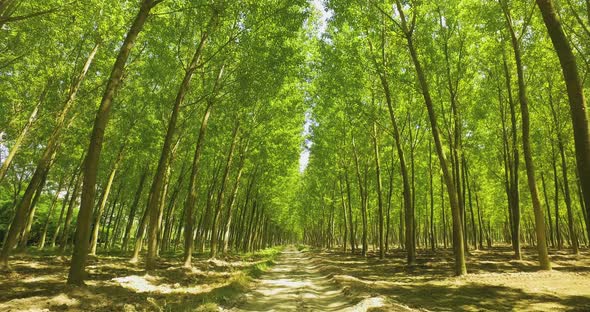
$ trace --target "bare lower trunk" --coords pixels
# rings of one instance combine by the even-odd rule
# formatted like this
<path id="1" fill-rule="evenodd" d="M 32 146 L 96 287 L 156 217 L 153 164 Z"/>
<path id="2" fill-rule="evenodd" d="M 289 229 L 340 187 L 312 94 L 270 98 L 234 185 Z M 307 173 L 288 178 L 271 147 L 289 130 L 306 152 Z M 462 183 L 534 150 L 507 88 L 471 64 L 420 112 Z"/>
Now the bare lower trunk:
<path id="1" fill-rule="evenodd" d="M 411 31 L 407 24 L 401 2 L 398 0 L 396 2 L 397 10 L 401 17 L 401 23 L 407 42 L 408 47 L 416 72 L 428 112 L 431 129 L 444 180 L 446 185 L 451 208 L 453 224 L 453 245 L 455 261 L 455 275 L 463 275 L 467 273 L 464 250 L 463 231 L 460 208 L 457 190 L 455 186 L 455 182 L 450 171 L 440 135 L 436 116 L 432 99 L 430 94 L 429 87 L 414 45 Z"/>
<path id="2" fill-rule="evenodd" d="M 122 249 L 126 251 L 128 247 L 128 244 L 132 227 L 134 222 L 135 216 L 137 209 L 145 183 L 149 169 L 149 167 L 146 167 L 143 172 L 140 178 L 139 185 L 136 191 L 130 210 L 123 238 Z"/>
<path id="3" fill-rule="evenodd" d="M 567 90 L 573 127 L 577 166 L 587 215 L 590 215 L 590 138 L 589 125 L 586 106 L 586 102 L 581 80 L 579 76 L 575 57 L 561 25 L 560 19 L 556 11 L 552 0 L 536 0 L 556 52 L 559 58 Z M 586 0 L 587 8 L 590 15 L 590 5 Z M 590 227 L 587 227 L 588 236 L 590 237 Z"/>
<path id="4" fill-rule="evenodd" d="M 512 27 L 512 21 L 508 10 L 506 6 L 502 5 L 511 37 L 511 41 L 515 57 L 518 81 L 519 93 L 519 98 L 522 123 L 522 144 L 529 189 L 533 206 L 535 222 L 535 229 L 537 241 L 537 249 L 541 269 L 546 270 L 551 270 L 551 264 L 548 255 L 546 240 L 544 213 L 542 209 L 539 197 L 535 174 L 535 168 L 532 156 L 530 140 L 530 119 L 528 107 L 528 99 L 526 93 L 526 88 L 519 41 Z"/>
<path id="5" fill-rule="evenodd" d="M 189 66 L 186 71 L 176 96 L 172 112 L 168 124 L 167 130 L 155 175 L 153 179 L 150 191 L 151 195 L 147 208 L 149 212 L 148 233 L 148 251 L 146 261 L 146 267 L 148 270 L 154 268 L 156 257 L 157 239 L 159 230 L 158 225 L 158 210 L 163 184 L 163 179 L 170 154 L 171 147 L 176 128 L 176 124 L 179 116 L 181 104 L 184 102 L 185 97 L 188 92 L 193 75 L 200 61 L 203 48 L 208 37 L 208 33 L 206 30 L 202 36 L 193 56 Z"/>
<path id="6" fill-rule="evenodd" d="M 113 67 L 98 110 L 95 119 L 86 159 L 84 163 L 84 173 L 80 212 L 79 211 L 76 233 L 75 247 L 72 257 L 67 283 L 79 285 L 84 283 L 85 275 L 85 268 L 90 236 L 90 227 L 95 196 L 95 192 L 99 160 L 102 148 L 104 134 L 108 121 L 115 94 L 121 83 L 126 63 L 138 35 L 142 29 L 153 6 L 161 1 L 155 0 L 143 0 L 138 13 L 135 18 L 131 27 L 120 49 L 115 63 Z"/>
<path id="7" fill-rule="evenodd" d="M 197 196 L 197 190 L 196 186 L 199 175 L 199 171 L 201 151 L 204 144 L 206 134 L 209 120 L 214 101 L 213 97 L 208 102 L 200 127 L 192 163 L 191 175 L 190 175 L 187 198 L 185 202 L 185 228 L 184 233 L 185 237 L 184 254 L 184 267 L 191 267 L 191 262 L 194 242 L 194 238 L 193 234 L 194 230 L 194 208 Z M 216 87 L 223 72 L 221 69 L 216 82 Z"/>
<path id="8" fill-rule="evenodd" d="M 230 168 L 231 168 L 234 155 L 235 147 L 237 143 L 238 136 L 240 125 L 237 119 L 232 134 L 232 142 L 228 154 L 225 168 L 221 180 L 220 188 L 218 194 L 216 207 L 214 211 L 211 226 L 212 231 L 211 233 L 210 254 L 210 258 L 215 258 L 217 254 L 217 250 L 218 234 L 217 232 L 220 215 L 223 208 L 224 198 L 225 189 Z"/>

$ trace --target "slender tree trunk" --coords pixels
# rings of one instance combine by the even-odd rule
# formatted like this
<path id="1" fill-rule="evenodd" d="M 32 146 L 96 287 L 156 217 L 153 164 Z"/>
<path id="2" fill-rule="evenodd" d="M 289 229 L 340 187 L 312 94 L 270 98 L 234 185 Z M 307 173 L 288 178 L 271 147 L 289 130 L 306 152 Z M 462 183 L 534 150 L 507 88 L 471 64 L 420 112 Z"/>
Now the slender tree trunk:
<path id="1" fill-rule="evenodd" d="M 230 196 L 227 206 L 228 208 L 226 213 L 227 215 L 227 219 L 224 228 L 224 233 L 222 236 L 222 253 L 225 254 L 228 252 L 229 241 L 231 224 L 232 222 L 233 209 L 239 188 L 240 184 L 240 181 L 242 174 L 244 166 L 244 154 L 242 154 L 238 168 L 239 168 L 237 173 L 235 182 L 232 190 Z"/>
<path id="2" fill-rule="evenodd" d="M 555 247 L 555 244 L 553 232 L 553 223 L 550 210 L 550 204 L 547 192 L 544 175 L 541 171 L 541 176 L 543 191 L 544 196 L 545 204 L 547 208 L 547 217 L 549 228 L 549 237 L 551 245 L 551 247 Z"/>
<path id="3" fill-rule="evenodd" d="M 382 193 L 381 171 L 380 160 L 378 143 L 377 130 L 375 122 L 373 125 L 373 137 L 374 151 L 376 171 L 376 188 L 377 192 L 379 215 L 379 229 L 378 233 L 379 237 L 379 258 L 383 260 L 385 255 L 384 236 L 384 217 Z"/>
<path id="4" fill-rule="evenodd" d="M 20 240 L 18 250 L 23 251 L 25 250 L 29 239 L 30 230 L 31 230 L 36 210 L 37 204 L 42 194 L 43 189 L 47 180 L 49 170 L 45 170 L 42 177 L 41 181 L 38 186 L 32 201 L 28 212 L 26 218 L 26 222 L 20 236 Z M 53 157 L 56 155 L 54 153 Z"/>
<path id="5" fill-rule="evenodd" d="M 79 285 L 84 284 L 86 259 L 89 245 L 90 227 L 94 202 L 99 159 L 101 153 L 104 134 L 108 121 L 113 101 L 115 94 L 121 83 L 126 63 L 136 39 L 144 25 L 151 9 L 162 0 L 143 0 L 133 23 L 122 44 L 108 81 L 95 119 L 86 159 L 84 163 L 84 181 L 82 191 L 80 213 L 79 211 L 76 233 L 75 247 L 72 257 L 67 283 Z"/>
<path id="6" fill-rule="evenodd" d="M 474 184 L 474 191 L 476 204 L 478 217 L 479 240 L 479 249 L 483 249 L 483 218 L 478 195 L 478 188 L 477 184 Z"/>
<path id="7" fill-rule="evenodd" d="M 190 267 L 194 243 L 194 238 L 193 234 L 194 230 L 194 208 L 197 196 L 197 180 L 199 171 L 201 151 L 204 144 L 206 134 L 209 120 L 214 101 L 212 97 L 208 102 L 200 127 L 192 163 L 191 175 L 190 175 L 187 198 L 185 202 L 185 226 L 184 267 Z M 215 82 L 214 95 L 217 90 L 217 87 L 223 73 L 223 68 L 222 66 Z"/>
<path id="8" fill-rule="evenodd" d="M 124 143 L 120 148 L 108 177 L 107 182 L 102 195 L 100 201 L 97 211 L 95 213 L 95 219 L 94 226 L 92 230 L 90 249 L 90 255 L 95 256 L 97 248 L 99 232 L 102 215 L 106 206 L 112 185 L 119 166 L 123 158 L 123 152 L 125 145 Z"/>
<path id="9" fill-rule="evenodd" d="M 508 158 L 507 162 L 509 169 L 509 180 L 508 184 L 509 190 L 509 204 L 510 220 L 512 239 L 512 244 L 514 252 L 514 257 L 517 261 L 522 259 L 520 240 L 520 225 L 521 221 L 520 204 L 519 177 L 519 151 L 517 141 L 518 137 L 517 132 L 516 109 L 512 94 L 512 90 L 511 75 L 509 71 L 505 54 L 503 53 L 503 66 L 505 77 L 505 83 L 508 95 L 511 125 L 511 133 L 512 161 L 509 157 L 509 150 L 507 147 L 507 152 Z"/>
<path id="10" fill-rule="evenodd" d="M 143 241 L 148 220 L 149 211 L 146 206 L 139 223 L 137 231 L 136 236 L 133 253 L 131 258 L 129 262 L 132 263 L 137 263 L 138 261 L 140 251 L 141 252 L 143 245 Z M 150 194 L 149 197 L 153 196 L 154 195 Z"/>
<path id="11" fill-rule="evenodd" d="M 342 179 L 341 176 L 338 182 L 340 191 L 341 198 L 342 212 L 343 219 L 342 222 L 344 228 L 343 239 L 343 252 L 346 252 L 347 248 L 347 242 L 348 230 L 347 219 L 346 204 L 344 196 L 344 191 L 342 185 Z"/>
<path id="12" fill-rule="evenodd" d="M 559 182 L 558 178 L 556 161 L 555 157 L 555 153 L 552 145 L 552 163 L 554 182 L 554 191 L 555 197 L 554 195 L 555 218 L 555 229 L 557 245 L 558 250 L 563 249 L 563 242 L 560 227 L 559 203 Z"/>
<path id="13" fill-rule="evenodd" d="M 81 164 L 76 167 L 76 168 L 72 174 L 69 182 L 66 194 L 63 199 L 62 206 L 57 224 L 51 242 L 51 247 L 55 247 L 56 241 L 60 233 L 61 226 L 65 210 L 71 196 L 73 196 L 73 189 L 78 180 L 78 178 L 80 175 L 80 170 Z"/>
<path id="14" fill-rule="evenodd" d="M 455 261 L 455 265 L 454 269 L 456 275 L 463 275 L 467 273 L 464 248 L 463 235 L 463 228 L 461 221 L 460 209 L 457 190 L 452 175 L 451 175 L 439 132 L 438 124 L 436 115 L 428 84 L 420 62 L 413 42 L 412 31 L 408 26 L 404 12 L 402 8 L 402 4 L 400 0 L 396 0 L 397 10 L 401 18 L 401 24 L 407 43 L 411 58 L 413 62 L 428 112 L 431 129 L 436 149 L 449 197 L 452 215 L 453 225 L 453 245 Z"/>
<path id="15" fill-rule="evenodd" d="M 443 237 L 443 245 L 444 249 L 447 249 L 447 244 L 448 246 L 447 239 L 447 223 L 445 211 L 444 189 L 444 178 L 442 174 L 441 175 L 441 184 L 440 182 L 441 187 L 440 191 L 441 199 L 441 207 L 442 217 Z"/>
<path id="16" fill-rule="evenodd" d="M 217 254 L 218 232 L 218 224 L 223 206 L 225 189 L 227 181 L 232 164 L 240 126 L 239 119 L 237 119 L 233 129 L 231 145 L 228 154 L 225 167 L 224 172 L 221 178 L 221 182 L 218 194 L 216 206 L 212 216 L 212 220 L 211 227 L 212 231 L 210 243 L 210 258 L 215 259 Z"/>
<path id="17" fill-rule="evenodd" d="M 431 141 L 429 141 L 429 179 L 429 188 L 430 210 L 430 238 L 431 250 L 434 252 L 436 248 L 435 225 L 434 227 L 434 186 L 433 177 L 432 154 L 432 150 Z"/>
<path id="18" fill-rule="evenodd" d="M 533 206 L 535 221 L 535 230 L 536 234 L 538 255 L 541 270 L 551 270 L 551 265 L 548 254 L 545 233 L 545 218 L 539 198 L 535 175 L 535 168 L 532 156 L 530 140 L 530 120 L 524 73 L 521 57 L 520 44 L 512 26 L 512 20 L 509 12 L 505 5 L 502 6 L 510 34 L 515 57 L 518 81 L 519 97 L 522 127 L 522 142 L 529 189 Z"/>
<path id="19" fill-rule="evenodd" d="M 415 263 L 416 258 L 414 218 L 414 208 L 412 200 L 412 191 L 410 185 L 410 179 L 408 173 L 405 156 L 402 145 L 402 141 L 397 120 L 395 114 L 393 106 L 393 101 L 386 73 L 385 75 L 384 69 L 379 71 L 379 75 L 388 108 L 389 115 L 393 128 L 393 135 L 399 160 L 400 164 L 400 170 L 402 177 L 404 207 L 406 222 L 406 232 L 405 239 L 406 237 L 407 263 L 411 265 Z M 383 66 L 386 66 L 385 61 L 385 51 L 383 43 L 381 49 L 383 57 Z M 375 64 L 379 69 L 380 67 L 375 60 Z"/>
<path id="20" fill-rule="evenodd" d="M 109 240 L 111 233 L 112 226 L 115 218 L 115 211 L 121 197 L 121 193 L 124 187 L 123 183 L 120 183 L 117 190 L 116 195 L 111 205 L 110 212 L 110 214 L 106 214 L 109 216 L 106 224 L 102 226 L 103 238 L 104 239 L 103 244 L 103 248 L 107 250 L 109 245 Z M 120 208 L 119 211 L 121 210 Z M 117 215 L 119 214 L 118 212 Z M 105 233 L 106 230 L 106 235 Z"/>
<path id="21" fill-rule="evenodd" d="M 155 266 L 158 231 L 158 211 L 160 196 L 163 184 L 163 178 L 170 154 L 171 147 L 181 106 L 187 93 L 188 93 L 190 85 L 194 72 L 199 64 L 204 46 L 208 38 L 209 34 L 208 30 L 203 33 L 189 66 L 185 73 L 184 77 L 177 94 L 169 121 L 167 130 L 159 161 L 150 191 L 152 195 L 148 204 L 149 217 L 148 236 L 148 251 L 146 261 L 146 268 L 151 270 Z"/>
<path id="22" fill-rule="evenodd" d="M 553 99 L 550 87 L 549 94 L 549 100 L 554 123 L 556 128 L 557 143 L 560 155 L 563 183 L 563 190 L 564 198 L 566 205 L 567 214 L 568 222 L 568 232 L 570 240 L 570 244 L 572 248 L 574 254 L 579 254 L 579 250 L 577 234 L 574 228 L 575 224 L 573 214 L 572 202 L 569 185 L 568 176 L 567 164 L 565 154 L 565 150 L 559 120 L 553 103 Z"/>
<path id="23" fill-rule="evenodd" d="M 79 194 L 80 188 L 82 184 L 82 172 L 78 175 L 77 181 L 69 201 L 63 228 L 63 231 L 60 238 L 60 243 L 59 252 L 60 254 L 64 252 L 66 248 L 70 233 L 70 229 L 69 229 L 73 215 L 74 205 L 75 207 Z"/>
<path id="24" fill-rule="evenodd" d="M 579 76 L 575 58 L 567 38 L 561 25 L 560 19 L 556 11 L 552 0 L 535 0 L 542 14 L 543 18 L 545 24 L 560 62 L 567 90 L 573 127 L 577 167 L 582 188 L 586 210 L 586 214 L 590 216 L 590 138 L 589 125 L 586 106 L 586 102 L 581 80 Z M 590 15 L 590 5 L 588 0 L 586 5 Z M 590 227 L 587 227 L 588 236 L 590 237 Z"/>
<path id="25" fill-rule="evenodd" d="M 12 160 L 16 154 L 19 150 L 30 128 L 34 122 L 37 118 L 38 111 L 45 98 L 47 91 L 46 87 L 42 92 L 36 105 L 31 113 L 27 122 L 22 129 L 19 134 L 14 143 L 11 147 L 9 153 L 5 159 L 0 167 L 0 184 L 5 177 Z"/>
<path id="26" fill-rule="evenodd" d="M 149 170 L 149 166 L 146 166 L 140 178 L 139 185 L 135 193 L 132 205 L 131 206 L 125 230 L 123 239 L 122 248 L 125 252 L 127 249 L 131 231 L 134 221 L 136 212 L 141 196 L 145 183 Z"/>
<path id="27" fill-rule="evenodd" d="M 469 173 L 469 168 L 467 164 L 467 161 L 465 157 L 463 157 L 463 166 L 465 174 L 466 187 L 468 194 L 468 203 L 470 211 L 473 236 L 473 244 L 475 249 L 478 249 L 477 240 L 477 232 L 476 228 L 475 217 L 472 202 L 471 183 Z"/>
<path id="28" fill-rule="evenodd" d="M 356 248 L 355 237 L 355 230 L 353 222 L 353 215 L 351 197 L 351 191 L 347 168 L 345 167 L 344 169 L 345 173 L 345 178 L 347 194 L 348 214 L 349 227 L 350 239 L 351 249 L 351 253 L 354 254 Z"/>
<path id="29" fill-rule="evenodd" d="M 41 235 L 40 241 L 38 246 L 39 250 L 42 250 L 45 246 L 49 225 L 53 212 L 58 201 L 59 195 L 64 185 L 63 185 L 65 178 L 65 173 L 60 179 L 56 193 L 53 200 L 52 201 L 48 214 L 43 226 L 43 231 Z"/>
<path id="30" fill-rule="evenodd" d="M 363 180 L 361 176 L 360 170 L 360 166 L 354 138 L 352 140 L 352 144 L 355 163 L 356 172 L 361 200 L 361 207 L 362 229 L 362 255 L 366 256 L 368 250 L 367 231 L 368 231 L 367 226 L 367 198 L 366 189 L 363 184 Z"/>

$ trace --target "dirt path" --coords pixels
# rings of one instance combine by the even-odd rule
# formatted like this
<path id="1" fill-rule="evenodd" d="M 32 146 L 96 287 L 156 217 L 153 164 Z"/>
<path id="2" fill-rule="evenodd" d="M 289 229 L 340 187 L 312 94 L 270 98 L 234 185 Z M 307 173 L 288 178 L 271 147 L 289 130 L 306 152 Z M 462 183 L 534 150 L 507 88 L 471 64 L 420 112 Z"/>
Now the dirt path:
<path id="1" fill-rule="evenodd" d="M 310 257 L 294 248 L 289 246 L 281 255 L 276 264 L 259 279 L 256 288 L 250 293 L 246 295 L 246 302 L 230 311 L 365 311 L 368 307 L 366 302 L 362 302 L 356 305 L 342 293 L 341 289 L 336 286 L 333 281 L 319 272 L 318 265 L 313 263 Z"/>

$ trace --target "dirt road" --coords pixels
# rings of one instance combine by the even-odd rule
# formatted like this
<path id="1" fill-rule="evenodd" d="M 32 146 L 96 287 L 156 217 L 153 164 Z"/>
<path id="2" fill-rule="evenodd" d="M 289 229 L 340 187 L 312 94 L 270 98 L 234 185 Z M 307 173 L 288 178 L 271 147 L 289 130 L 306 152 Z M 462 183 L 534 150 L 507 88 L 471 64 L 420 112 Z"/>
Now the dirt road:
<path id="1" fill-rule="evenodd" d="M 365 300 L 357 303 L 352 301 L 343 294 L 341 289 L 337 287 L 335 283 L 326 276 L 322 275 L 319 271 L 318 265 L 313 263 L 310 257 L 294 248 L 289 246 L 280 256 L 276 264 L 259 279 L 256 288 L 250 293 L 246 295 L 246 302 L 230 311 L 351 311 L 365 311 L 370 307 L 379 306 L 381 299 Z"/>

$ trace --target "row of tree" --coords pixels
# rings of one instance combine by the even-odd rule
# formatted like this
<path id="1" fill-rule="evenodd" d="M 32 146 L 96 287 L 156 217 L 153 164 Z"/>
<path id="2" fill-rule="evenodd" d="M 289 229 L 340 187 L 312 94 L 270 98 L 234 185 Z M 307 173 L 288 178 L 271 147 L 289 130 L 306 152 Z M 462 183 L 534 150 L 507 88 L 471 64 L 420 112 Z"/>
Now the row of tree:
<path id="1" fill-rule="evenodd" d="M 434 248 L 453 246 L 456 275 L 466 274 L 466 254 L 470 248 L 490 247 L 495 242 L 512 244 L 515 258 L 521 259 L 521 241 L 537 248 L 540 269 L 551 269 L 548 246 L 563 248 L 565 240 L 576 255 L 581 243 L 588 245 L 590 200 L 590 140 L 584 92 L 588 70 L 590 3 L 576 0 L 561 2 L 558 8 L 552 0 L 522 1 L 497 0 L 493 1 L 358 1 L 330 0 L 327 5 L 333 16 L 323 37 L 318 40 L 312 114 L 311 157 L 300 194 L 302 226 L 307 243 L 331 247 L 336 245 L 366 254 L 371 242 L 381 258 L 394 245 L 406 249 L 408 265 L 415 264 L 417 246 Z"/>
<path id="2" fill-rule="evenodd" d="M 290 225 L 295 221 L 287 208 L 298 176 L 297 163 L 302 141 L 300 133 L 304 122 L 303 82 L 305 75 L 305 33 L 302 27 L 310 14 L 305 1 L 175 1 L 171 0 L 113 1 L 92 0 L 79 2 L 0 0 L 0 128 L 3 134 L 0 177 L 1 233 L 3 240 L 0 260 L 5 267 L 16 248 L 57 246 L 60 252 L 73 251 L 67 283 L 83 284 L 87 255 L 96 255 L 97 250 L 132 250 L 131 261 L 137 261 L 141 251 L 146 248 L 145 267 L 150 270 L 156 266 L 159 253 L 182 250 L 185 266 L 190 266 L 193 253 L 207 250 L 213 259 L 220 253 L 249 251 L 294 241 L 297 236 Z"/>

